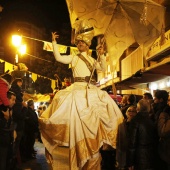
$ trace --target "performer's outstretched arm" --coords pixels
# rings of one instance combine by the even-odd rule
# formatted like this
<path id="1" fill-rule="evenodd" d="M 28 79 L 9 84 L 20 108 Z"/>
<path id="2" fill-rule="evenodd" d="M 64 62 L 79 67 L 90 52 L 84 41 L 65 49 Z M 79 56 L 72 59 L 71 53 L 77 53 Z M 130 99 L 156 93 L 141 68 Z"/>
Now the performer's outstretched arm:
<path id="1" fill-rule="evenodd" d="M 56 39 L 56 38 L 60 37 L 55 33 L 57 32 L 52 32 L 52 40 L 53 50 L 54 56 L 57 61 L 62 63 L 65 64 L 70 64 L 73 58 L 73 56 L 71 55 L 60 55 Z"/>

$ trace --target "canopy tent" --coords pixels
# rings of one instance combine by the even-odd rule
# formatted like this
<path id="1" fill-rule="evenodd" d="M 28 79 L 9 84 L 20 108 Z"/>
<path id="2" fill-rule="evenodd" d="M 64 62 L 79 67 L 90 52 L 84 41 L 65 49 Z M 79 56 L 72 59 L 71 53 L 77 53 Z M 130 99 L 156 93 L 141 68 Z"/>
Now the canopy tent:
<path id="1" fill-rule="evenodd" d="M 90 0 L 90 4 L 88 0 L 66 0 L 70 17 L 72 28 L 76 28 L 76 21 L 78 20 L 85 19 L 89 21 L 94 28 L 95 32 L 95 36 L 103 34 L 105 38 L 110 62 L 111 71 L 114 72 L 117 63 L 120 57 L 127 48 L 134 43 L 137 42 L 138 44 L 143 46 L 143 52 L 145 57 L 153 42 L 164 32 L 164 22 L 165 8 L 151 0 L 133 0 L 135 1 L 129 0 Z"/>
<path id="2" fill-rule="evenodd" d="M 51 94 L 43 94 L 45 95 L 39 94 L 32 94 L 24 93 L 23 99 L 24 101 L 28 101 L 30 99 L 34 100 L 34 102 L 49 102 L 51 98 Z"/>

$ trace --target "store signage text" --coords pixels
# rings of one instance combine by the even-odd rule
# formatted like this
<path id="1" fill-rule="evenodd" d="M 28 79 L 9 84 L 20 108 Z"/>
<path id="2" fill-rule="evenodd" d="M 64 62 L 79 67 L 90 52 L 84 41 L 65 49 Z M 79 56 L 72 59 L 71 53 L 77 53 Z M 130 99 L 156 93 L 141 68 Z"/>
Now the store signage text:
<path id="1" fill-rule="evenodd" d="M 148 51 L 147 59 L 152 58 L 150 57 L 154 57 L 154 55 L 156 55 L 168 49 L 169 47 L 170 49 L 170 30 L 168 30 L 165 34 L 165 41 L 163 45 L 160 44 L 160 39 L 162 38 L 159 37 L 152 46 L 149 52 Z"/>

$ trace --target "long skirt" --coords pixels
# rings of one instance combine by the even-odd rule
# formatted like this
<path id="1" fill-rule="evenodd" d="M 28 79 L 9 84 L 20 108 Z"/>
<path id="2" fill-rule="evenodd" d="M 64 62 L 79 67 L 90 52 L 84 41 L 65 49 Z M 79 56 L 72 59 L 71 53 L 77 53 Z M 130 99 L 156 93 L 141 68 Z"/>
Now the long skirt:
<path id="1" fill-rule="evenodd" d="M 123 122 L 123 117 L 121 112 L 114 100 L 110 97 L 106 91 L 103 91 L 91 84 L 87 87 L 87 83 L 81 82 L 76 82 L 70 86 L 56 93 L 51 104 L 49 106 L 43 113 L 39 119 L 41 135 L 43 143 L 51 155 L 56 146 L 65 146 L 69 147 L 69 154 L 70 168 L 71 170 L 80 169 L 85 169 L 82 167 L 87 166 L 88 162 L 98 157 L 99 159 L 99 149 L 104 143 L 116 148 L 116 144 L 118 128 L 119 124 Z"/>

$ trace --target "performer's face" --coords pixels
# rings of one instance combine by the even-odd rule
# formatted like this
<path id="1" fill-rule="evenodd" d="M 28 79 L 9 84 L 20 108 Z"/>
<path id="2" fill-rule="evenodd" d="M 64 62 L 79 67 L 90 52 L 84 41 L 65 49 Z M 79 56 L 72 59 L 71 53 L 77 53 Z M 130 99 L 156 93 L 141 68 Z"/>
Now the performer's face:
<path id="1" fill-rule="evenodd" d="M 87 44 L 83 41 L 78 41 L 77 45 L 77 49 L 78 48 L 80 52 L 84 52 L 88 51 L 89 48 Z"/>

